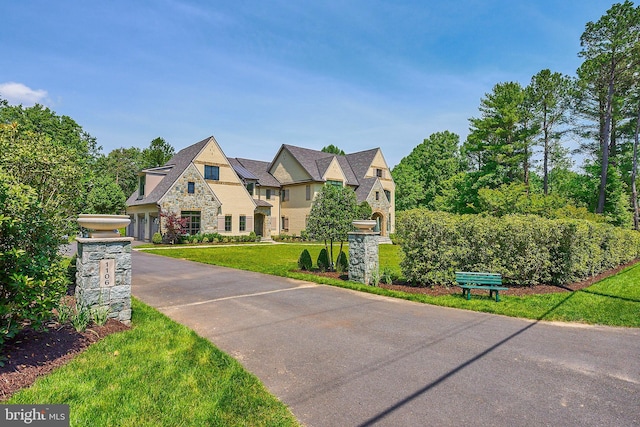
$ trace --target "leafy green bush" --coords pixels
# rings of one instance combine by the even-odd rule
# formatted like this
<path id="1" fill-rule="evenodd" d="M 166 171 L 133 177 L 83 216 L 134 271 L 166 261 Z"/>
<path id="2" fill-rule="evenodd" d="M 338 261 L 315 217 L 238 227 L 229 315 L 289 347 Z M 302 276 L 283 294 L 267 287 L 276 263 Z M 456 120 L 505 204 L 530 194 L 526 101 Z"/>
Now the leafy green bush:
<path id="1" fill-rule="evenodd" d="M 64 242 L 61 237 L 64 230 L 56 221 L 53 215 L 42 208 L 35 192 L 31 187 L 14 183 L 6 175 L 0 174 L 0 273 L 0 341 L 0 347 L 28 324 L 37 329 L 53 318 L 53 309 L 57 307 L 62 296 L 66 294 L 67 286 L 66 272 L 57 249 Z"/>
<path id="2" fill-rule="evenodd" d="M 385 283 L 385 284 L 390 285 L 393 283 L 394 277 L 392 269 L 388 267 L 384 267 L 381 274 L 380 280 Z"/>
<path id="3" fill-rule="evenodd" d="M 298 261 L 298 268 L 301 270 L 305 270 L 310 271 L 312 267 L 312 261 L 311 256 L 308 250 L 304 249 L 300 255 Z"/>
<path id="4" fill-rule="evenodd" d="M 102 306 L 95 306 L 91 308 L 90 313 L 92 321 L 99 326 L 104 326 L 108 318 L 110 311 L 110 306 Z"/>
<path id="5" fill-rule="evenodd" d="M 73 311 L 72 307 L 63 301 L 62 300 L 56 310 L 57 314 L 57 320 L 60 325 L 63 325 L 67 323 L 70 319 L 73 313 Z"/>
<path id="6" fill-rule="evenodd" d="M 324 248 L 323 247 L 317 259 L 317 265 L 320 270 L 320 271 L 324 272 L 330 269 L 331 264 L 330 263 L 328 253 L 326 249 Z"/>
<path id="7" fill-rule="evenodd" d="M 75 311 L 72 313 L 70 321 L 72 325 L 77 332 L 82 332 L 86 330 L 91 321 L 91 313 L 90 309 L 76 305 Z"/>
<path id="8" fill-rule="evenodd" d="M 591 276 L 640 257 L 640 233 L 615 227 L 611 225 L 583 220 L 565 219 L 552 220 L 532 215 L 507 215 L 500 218 L 483 215 L 459 215 L 423 210 L 412 210 L 399 214 L 397 226 L 404 256 L 401 266 L 405 277 L 411 282 L 419 284 L 453 284 L 455 271 L 484 271 L 501 273 L 506 283 L 514 285 L 563 284 Z"/>
<path id="9" fill-rule="evenodd" d="M 152 237 L 152 243 L 155 244 L 161 244 L 163 239 L 161 234 L 158 232 L 156 232 Z"/>
<path id="10" fill-rule="evenodd" d="M 349 266 L 347 257 L 344 251 L 340 251 L 336 261 L 336 271 L 340 273 L 342 273 L 348 271 Z"/>

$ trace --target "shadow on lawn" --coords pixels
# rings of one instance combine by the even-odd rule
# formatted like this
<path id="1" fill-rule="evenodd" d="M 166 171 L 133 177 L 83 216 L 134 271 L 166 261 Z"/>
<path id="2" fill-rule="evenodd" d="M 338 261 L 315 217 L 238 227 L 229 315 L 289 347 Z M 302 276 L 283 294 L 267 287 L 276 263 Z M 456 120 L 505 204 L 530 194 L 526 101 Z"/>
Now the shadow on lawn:
<path id="1" fill-rule="evenodd" d="M 640 302 L 640 300 L 631 298 L 623 297 L 615 295 L 611 295 L 583 289 L 584 290 L 580 290 L 577 292 L 582 292 L 594 295 L 617 299 L 625 301 L 634 302 Z"/>
<path id="2" fill-rule="evenodd" d="M 378 422 L 400 408 L 426 393 L 446 380 L 484 357 L 509 341 L 525 332 L 533 327 L 566 302 L 575 295 L 574 291 L 565 298 L 538 318 L 536 321 L 517 331 L 465 362 L 413 393 L 359 425 L 360 427 L 371 426 Z"/>

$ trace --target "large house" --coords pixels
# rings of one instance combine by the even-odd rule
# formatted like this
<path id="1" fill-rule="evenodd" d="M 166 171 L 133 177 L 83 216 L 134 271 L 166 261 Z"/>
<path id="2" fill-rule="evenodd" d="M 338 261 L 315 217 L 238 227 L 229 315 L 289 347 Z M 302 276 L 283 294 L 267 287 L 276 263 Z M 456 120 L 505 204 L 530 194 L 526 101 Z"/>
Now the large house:
<path id="1" fill-rule="evenodd" d="M 306 227 L 314 197 L 324 185 L 348 186 L 354 189 L 359 203 L 365 201 L 372 207 L 372 218 L 378 222 L 377 228 L 383 237 L 395 231 L 395 185 L 381 150 L 377 148 L 342 156 L 289 145 L 282 145 L 272 161 L 268 162 L 238 158 L 227 158 L 215 139 L 211 136 L 178 152 L 164 166 L 142 170 L 139 174 L 139 187 L 127 200 L 127 213 L 131 218 L 128 234 L 140 240 L 149 240 L 155 232 L 163 232 L 160 212 L 173 212 L 187 219 L 187 232 L 191 234 L 216 232 L 225 235 L 244 235 L 253 231 L 265 240 L 279 234 L 299 235 Z"/>

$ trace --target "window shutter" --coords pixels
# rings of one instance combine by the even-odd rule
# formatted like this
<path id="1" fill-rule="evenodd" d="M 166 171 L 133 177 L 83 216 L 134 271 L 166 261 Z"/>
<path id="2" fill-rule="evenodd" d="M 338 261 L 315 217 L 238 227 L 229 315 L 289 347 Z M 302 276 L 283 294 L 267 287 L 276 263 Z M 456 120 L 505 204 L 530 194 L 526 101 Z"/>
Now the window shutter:
<path id="1" fill-rule="evenodd" d="M 219 216 L 218 217 L 218 231 L 226 229 L 225 228 L 225 217 L 221 215 Z"/>
<path id="2" fill-rule="evenodd" d="M 254 231 L 254 227 L 253 216 L 247 216 L 246 219 L 246 230 L 249 231 Z"/>
<path id="3" fill-rule="evenodd" d="M 277 226 L 278 222 L 276 217 L 271 217 L 271 230 L 277 230 Z"/>

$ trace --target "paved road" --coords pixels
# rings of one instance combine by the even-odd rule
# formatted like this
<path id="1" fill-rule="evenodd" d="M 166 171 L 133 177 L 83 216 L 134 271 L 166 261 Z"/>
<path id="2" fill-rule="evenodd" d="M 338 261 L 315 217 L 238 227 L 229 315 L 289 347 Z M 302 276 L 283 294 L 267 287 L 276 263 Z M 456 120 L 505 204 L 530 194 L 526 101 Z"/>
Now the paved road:
<path id="1" fill-rule="evenodd" d="M 632 329 L 559 325 L 430 306 L 297 281 L 138 253 L 134 254 L 132 294 L 179 322 L 186 325 L 241 362 L 250 371 L 259 377 L 270 391 L 288 405 L 296 417 L 306 426 L 542 426 L 623 426 L 640 425 L 640 330 Z"/>

